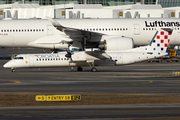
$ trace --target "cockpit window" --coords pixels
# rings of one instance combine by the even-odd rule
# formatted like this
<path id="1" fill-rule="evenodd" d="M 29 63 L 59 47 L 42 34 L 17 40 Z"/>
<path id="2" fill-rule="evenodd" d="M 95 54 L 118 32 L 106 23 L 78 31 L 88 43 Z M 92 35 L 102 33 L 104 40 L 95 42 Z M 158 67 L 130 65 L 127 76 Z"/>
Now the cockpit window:
<path id="1" fill-rule="evenodd" d="M 16 57 L 13 59 L 23 59 L 23 57 Z"/>

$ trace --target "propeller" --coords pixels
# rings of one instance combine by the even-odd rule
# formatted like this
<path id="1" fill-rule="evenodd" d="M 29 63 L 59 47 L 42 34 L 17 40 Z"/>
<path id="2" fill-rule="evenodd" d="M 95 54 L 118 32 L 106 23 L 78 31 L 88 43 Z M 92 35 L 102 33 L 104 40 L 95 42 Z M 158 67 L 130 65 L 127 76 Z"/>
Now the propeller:
<path id="1" fill-rule="evenodd" d="M 66 53 L 65 57 L 70 58 L 71 58 L 72 53 L 68 48 L 67 50 L 67 55 Z"/>
<path id="2" fill-rule="evenodd" d="M 69 49 L 70 45 L 69 45 L 67 50 L 67 54 L 64 56 L 71 59 L 72 62 L 71 54 L 72 56 L 73 52 Z"/>

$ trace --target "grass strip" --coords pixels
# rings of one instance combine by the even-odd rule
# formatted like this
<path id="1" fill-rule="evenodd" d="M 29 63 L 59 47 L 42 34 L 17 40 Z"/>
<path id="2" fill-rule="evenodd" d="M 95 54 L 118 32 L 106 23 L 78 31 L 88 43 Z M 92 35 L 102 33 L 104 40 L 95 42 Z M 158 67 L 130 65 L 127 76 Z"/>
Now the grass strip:
<path id="1" fill-rule="evenodd" d="M 25 106 L 54 106 L 73 105 L 112 105 L 131 104 L 176 104 L 180 103 L 180 95 L 130 95 L 112 94 L 81 94 L 81 101 L 76 101 L 52 102 L 46 102 L 48 101 L 43 102 L 39 102 L 35 101 L 35 96 L 38 95 L 66 95 L 61 93 L 56 94 L 48 93 L 44 94 L 46 93 L 0 93 L 0 107 L 6 107 Z"/>

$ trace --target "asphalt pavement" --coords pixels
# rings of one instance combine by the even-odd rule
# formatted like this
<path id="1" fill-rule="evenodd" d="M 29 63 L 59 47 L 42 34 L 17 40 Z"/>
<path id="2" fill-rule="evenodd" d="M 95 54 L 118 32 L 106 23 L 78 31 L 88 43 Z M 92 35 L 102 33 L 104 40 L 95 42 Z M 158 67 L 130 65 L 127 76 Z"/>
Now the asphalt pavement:
<path id="1" fill-rule="evenodd" d="M 145 95 L 149 94 L 156 95 L 180 95 L 180 76 L 176 76 L 171 74 L 172 73 L 180 70 L 180 63 L 166 63 L 168 62 L 160 63 L 149 63 L 146 61 L 134 64 L 114 67 L 110 66 L 104 67 L 97 67 L 98 71 L 94 73 L 90 69 L 89 67 L 84 67 L 82 72 L 77 72 L 75 68 L 66 67 L 60 68 L 50 68 L 18 69 L 12 73 L 10 69 L 3 68 L 3 64 L 5 64 L 10 58 L 11 54 L 22 53 L 33 53 L 37 50 L 31 49 L 26 49 L 20 52 L 19 49 L 7 50 L 5 49 L 0 51 L 0 92 L 3 93 L 53 93 L 84 94 L 141 94 Z M 4 108 L 0 107 L 0 118 L 3 119 L 71 119 L 88 119 L 121 118 L 138 118 L 161 117 L 180 117 L 180 104 L 166 104 L 164 105 L 132 105 L 98 106 L 74 106 L 64 107 L 60 106 L 54 107 L 26 107 Z M 38 53 L 42 51 L 42 49 L 38 49 Z"/>

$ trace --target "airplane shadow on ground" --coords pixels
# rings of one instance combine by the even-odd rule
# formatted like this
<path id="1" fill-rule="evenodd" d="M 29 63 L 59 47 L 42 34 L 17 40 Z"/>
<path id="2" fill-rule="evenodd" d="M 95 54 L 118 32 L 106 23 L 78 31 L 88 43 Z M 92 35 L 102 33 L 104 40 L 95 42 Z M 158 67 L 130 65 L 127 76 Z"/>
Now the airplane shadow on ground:
<path id="1" fill-rule="evenodd" d="M 71 69 L 68 70 L 67 68 L 64 70 L 63 71 L 61 67 L 59 71 L 58 68 L 55 68 L 57 70 L 53 70 L 55 69 L 53 68 L 48 68 L 48 70 L 46 68 L 40 68 L 40 70 L 36 70 L 39 68 L 25 68 L 23 69 L 19 68 L 14 70 L 17 70 L 13 73 L 19 72 L 23 72 L 23 73 L 27 72 L 34 73 L 41 73 L 41 72 L 45 73 L 49 73 L 64 72 L 71 72 L 75 73 L 73 72 L 81 73 L 88 72 L 95 73 L 99 72 L 97 73 L 102 72 L 115 72 L 130 73 L 137 73 L 135 74 L 140 73 L 138 74 L 145 73 L 150 73 L 154 72 L 153 73 L 155 72 L 156 74 L 161 73 L 161 75 L 164 71 L 166 73 L 170 72 L 174 72 L 170 70 L 159 70 L 157 71 L 156 69 L 156 73 L 154 70 L 118 70 L 120 69 L 113 70 L 107 69 L 109 70 L 103 70 L 102 68 L 100 69 L 97 68 L 97 72 L 93 72 L 89 69 L 90 70 L 86 69 L 82 71 L 78 71 L 75 69 L 71 70 Z M 3 69 L 7 71 L 8 70 L 9 70 L 10 73 L 11 71 L 10 69 Z M 53 69 L 51 70 L 49 70 L 49 69 Z"/>

